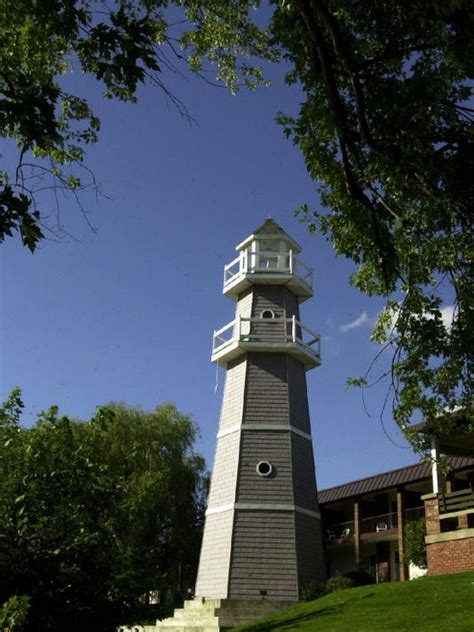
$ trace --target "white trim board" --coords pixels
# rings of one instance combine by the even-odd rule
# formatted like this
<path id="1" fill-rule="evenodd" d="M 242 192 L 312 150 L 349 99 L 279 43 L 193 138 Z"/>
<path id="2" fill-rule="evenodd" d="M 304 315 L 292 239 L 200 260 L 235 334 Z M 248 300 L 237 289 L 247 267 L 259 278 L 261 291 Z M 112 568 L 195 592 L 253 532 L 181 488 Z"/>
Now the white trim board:
<path id="1" fill-rule="evenodd" d="M 207 516 L 234 510 L 247 510 L 270 511 L 293 511 L 311 516 L 320 519 L 320 513 L 299 506 L 294 504 L 284 503 L 259 503 L 238 502 L 234 503 L 231 503 L 208 509 L 205 515 Z"/>
<path id="2" fill-rule="evenodd" d="M 291 425 L 273 424 L 240 424 L 221 431 L 217 435 L 217 439 L 221 438 L 236 432 L 243 430 L 260 430 L 283 431 L 290 431 L 310 441 L 312 441 L 311 435 Z"/>

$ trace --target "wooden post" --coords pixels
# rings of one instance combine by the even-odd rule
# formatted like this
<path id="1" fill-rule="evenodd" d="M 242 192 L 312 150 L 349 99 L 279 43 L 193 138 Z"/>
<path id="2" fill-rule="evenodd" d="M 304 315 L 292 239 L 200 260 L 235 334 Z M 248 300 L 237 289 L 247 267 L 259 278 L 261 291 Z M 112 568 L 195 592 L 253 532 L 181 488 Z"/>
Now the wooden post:
<path id="1" fill-rule="evenodd" d="M 360 570 L 362 561 L 361 558 L 361 542 L 360 538 L 361 530 L 361 511 L 360 504 L 359 500 L 354 500 L 354 543 L 355 565 L 356 570 Z"/>
<path id="2" fill-rule="evenodd" d="M 440 490 L 439 479 L 439 472 L 438 463 L 439 455 L 437 443 L 436 439 L 433 435 L 431 438 L 431 448 L 432 470 L 432 477 L 433 493 L 438 494 Z"/>
<path id="3" fill-rule="evenodd" d="M 397 514 L 398 536 L 399 571 L 399 581 L 406 581 L 408 578 L 408 567 L 404 560 L 405 556 L 404 538 L 405 526 L 405 501 L 403 488 L 397 491 Z"/>

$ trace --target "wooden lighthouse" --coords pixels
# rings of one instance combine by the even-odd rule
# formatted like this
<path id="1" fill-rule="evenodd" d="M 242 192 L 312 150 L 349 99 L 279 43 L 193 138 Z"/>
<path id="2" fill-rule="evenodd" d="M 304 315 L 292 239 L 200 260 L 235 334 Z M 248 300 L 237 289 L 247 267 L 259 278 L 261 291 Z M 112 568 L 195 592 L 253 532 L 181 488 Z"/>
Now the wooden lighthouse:
<path id="1" fill-rule="evenodd" d="M 312 296 L 312 270 L 300 258 L 300 247 L 274 220 L 269 219 L 237 246 L 238 257 L 225 267 L 223 293 L 236 302 L 235 320 L 214 333 L 212 361 L 226 368 L 226 379 L 195 596 L 235 600 L 298 601 L 306 583 L 324 576 L 323 551 L 306 384 L 306 371 L 320 365 L 320 337 L 300 322 L 299 304 Z"/>
<path id="2" fill-rule="evenodd" d="M 184 608 L 175 611 L 174 617 L 140 629 L 152 632 L 197 630 L 206 632 L 240 624 L 298 601 L 306 583 L 324 578 L 323 550 L 307 396 L 306 371 L 320 365 L 320 337 L 300 321 L 299 304 L 312 296 L 312 270 L 300 258 L 300 247 L 275 221 L 269 219 L 237 246 L 238 257 L 225 267 L 223 293 L 236 303 L 235 320 L 214 332 L 212 361 L 226 368 L 226 379 L 194 601 L 185 602 Z"/>

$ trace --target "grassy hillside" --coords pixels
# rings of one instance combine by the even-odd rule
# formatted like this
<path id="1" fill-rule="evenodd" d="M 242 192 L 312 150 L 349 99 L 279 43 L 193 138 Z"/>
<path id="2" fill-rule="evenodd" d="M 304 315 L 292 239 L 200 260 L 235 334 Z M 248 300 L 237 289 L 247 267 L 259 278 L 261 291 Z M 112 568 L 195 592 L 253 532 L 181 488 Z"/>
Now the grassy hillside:
<path id="1" fill-rule="evenodd" d="M 282 613 L 261 619 L 256 623 L 234 629 L 249 632 L 266 632 L 295 630 L 336 632 L 474 632 L 474 572 L 428 578 L 421 578 L 407 583 L 392 583 L 354 588 L 335 593 L 311 602 L 304 603 Z"/>

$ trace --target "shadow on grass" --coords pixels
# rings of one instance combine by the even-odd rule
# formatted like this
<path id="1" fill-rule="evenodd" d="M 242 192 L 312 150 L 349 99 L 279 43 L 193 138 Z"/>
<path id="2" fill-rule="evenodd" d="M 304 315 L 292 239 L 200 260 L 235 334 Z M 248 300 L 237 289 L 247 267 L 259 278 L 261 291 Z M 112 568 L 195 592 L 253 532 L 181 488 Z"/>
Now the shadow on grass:
<path id="1" fill-rule="evenodd" d="M 341 613 L 350 605 L 357 601 L 361 601 L 373 596 L 375 593 L 369 593 L 361 597 L 355 596 L 343 602 L 322 609 L 317 611 L 302 613 L 302 614 L 287 618 L 281 621 L 263 622 L 252 625 L 251 632 L 271 632 L 276 629 L 281 630 L 291 630 L 299 628 L 301 624 L 303 624 L 308 621 L 313 621 L 316 626 L 319 619 L 330 615 Z"/>

